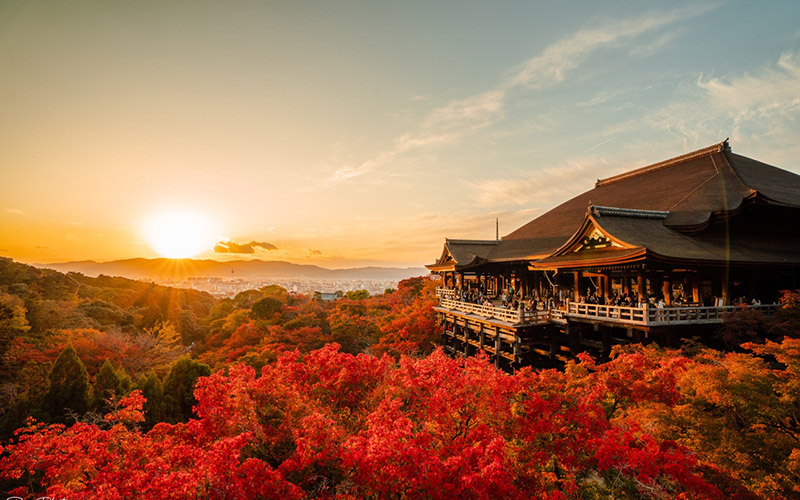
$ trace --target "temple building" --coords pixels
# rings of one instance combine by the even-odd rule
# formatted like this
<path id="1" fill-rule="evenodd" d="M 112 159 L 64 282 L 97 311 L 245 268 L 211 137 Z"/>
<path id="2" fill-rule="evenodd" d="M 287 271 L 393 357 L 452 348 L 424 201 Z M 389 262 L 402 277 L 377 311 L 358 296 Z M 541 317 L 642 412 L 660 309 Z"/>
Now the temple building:
<path id="1" fill-rule="evenodd" d="M 437 314 L 445 327 L 445 344 L 451 352 L 469 355 L 482 350 L 494 358 L 496 365 L 509 370 L 527 364 L 563 361 L 585 349 L 602 359 L 614 344 L 650 340 L 674 346 L 684 337 L 706 334 L 744 303 L 768 314 L 774 309 L 781 290 L 800 288 L 800 175 L 733 153 L 727 140 L 713 146 L 601 180 L 592 189 L 565 202 L 496 241 L 446 239 L 441 257 L 427 268 L 443 277 Z"/>

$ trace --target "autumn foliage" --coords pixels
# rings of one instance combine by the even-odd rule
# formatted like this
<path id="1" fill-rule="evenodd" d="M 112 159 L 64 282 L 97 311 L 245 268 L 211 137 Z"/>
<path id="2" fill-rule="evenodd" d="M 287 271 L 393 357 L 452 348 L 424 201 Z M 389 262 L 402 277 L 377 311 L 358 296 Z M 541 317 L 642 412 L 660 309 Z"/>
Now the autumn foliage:
<path id="1" fill-rule="evenodd" d="M 688 343 L 681 351 L 638 345 L 615 348 L 610 361 L 600 364 L 584 354 L 560 371 L 524 369 L 507 375 L 484 357 L 452 359 L 436 348 L 440 332 L 433 310 L 435 281 L 421 277 L 401 282 L 397 290 L 376 296 L 354 291 L 329 304 L 273 286 L 244 292 L 231 299 L 192 299 L 190 294 L 117 279 L 58 275 L 0 261 L 0 373 L 0 492 L 30 498 L 451 498 L 782 498 L 800 497 L 800 341 L 792 338 L 800 327 L 800 292 L 785 293 L 781 311 L 770 321 L 746 311 L 720 331 L 730 353 Z"/>
<path id="2" fill-rule="evenodd" d="M 239 363 L 197 381 L 195 418 L 176 424 L 160 423 L 147 433 L 141 429 L 144 399 L 138 391 L 120 399 L 104 423 L 64 425 L 30 422 L 5 449 L 0 469 L 4 477 L 26 484 L 13 493 L 69 497 L 233 498 L 376 497 L 442 498 L 471 497 L 501 498 L 615 496 L 721 498 L 757 496 L 772 497 L 797 494 L 800 451 L 796 447 L 800 341 L 790 340 L 751 347 L 752 354 L 722 354 L 708 351 L 691 359 L 678 353 L 640 346 L 618 353 L 611 362 L 597 366 L 588 358 L 569 364 L 566 370 L 524 371 L 508 376 L 480 358 L 454 360 L 437 351 L 423 358 L 342 354 L 335 343 L 305 355 L 289 351 L 262 369 L 260 376 L 250 367 Z"/>

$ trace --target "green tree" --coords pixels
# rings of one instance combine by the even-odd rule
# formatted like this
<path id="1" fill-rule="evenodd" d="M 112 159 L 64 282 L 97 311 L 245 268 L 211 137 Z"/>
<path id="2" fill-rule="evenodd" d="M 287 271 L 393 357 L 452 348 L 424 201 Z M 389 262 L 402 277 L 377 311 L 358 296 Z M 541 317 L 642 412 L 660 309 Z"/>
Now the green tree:
<path id="1" fill-rule="evenodd" d="M 166 415 L 166 405 L 163 388 L 161 381 L 154 371 L 150 371 L 147 376 L 141 375 L 137 382 L 136 388 L 140 390 L 146 399 L 143 408 L 145 415 L 144 427 L 148 429 L 152 428 L 155 424 L 165 421 Z"/>
<path id="2" fill-rule="evenodd" d="M 130 378 L 122 367 L 116 370 L 107 358 L 95 378 L 95 383 L 93 389 L 92 408 L 100 414 L 105 414 L 113 408 L 109 405 L 108 400 L 114 398 L 118 399 L 130 392 L 132 383 Z"/>
<path id="3" fill-rule="evenodd" d="M 272 297 L 266 297 L 252 304 L 250 316 L 255 319 L 269 319 L 273 318 L 275 314 L 281 311 L 283 304 L 280 300 Z"/>
<path id="4" fill-rule="evenodd" d="M 44 399 L 44 406 L 53 421 L 61 423 L 68 423 L 70 413 L 81 415 L 85 413 L 89 407 L 90 398 L 89 393 L 90 387 L 87 370 L 70 343 L 62 351 L 55 362 L 48 377 L 49 381 L 49 387 Z"/>
<path id="5" fill-rule="evenodd" d="M 284 303 L 288 303 L 291 297 L 286 289 L 278 285 L 272 285 L 265 286 L 259 289 L 263 297 L 272 297 L 277 299 Z"/>
<path id="6" fill-rule="evenodd" d="M 348 291 L 345 295 L 347 299 L 354 300 L 362 300 L 366 299 L 370 297 L 369 291 L 364 289 L 359 289 L 361 290 Z"/>
<path id="7" fill-rule="evenodd" d="M 193 393 L 194 386 L 198 378 L 210 375 L 211 371 L 209 366 L 185 356 L 176 361 L 172 366 L 163 384 L 166 407 L 166 420 L 173 422 L 186 422 L 191 418 L 193 406 L 197 403 Z"/>
<path id="8" fill-rule="evenodd" d="M 30 328 L 26 316 L 27 311 L 22 300 L 16 296 L 0 291 L 0 352 L 6 353 L 9 343 L 16 337 L 26 333 Z M 0 357 L 0 376 L 8 375 L 5 371 L 5 363 L 2 357 Z"/>

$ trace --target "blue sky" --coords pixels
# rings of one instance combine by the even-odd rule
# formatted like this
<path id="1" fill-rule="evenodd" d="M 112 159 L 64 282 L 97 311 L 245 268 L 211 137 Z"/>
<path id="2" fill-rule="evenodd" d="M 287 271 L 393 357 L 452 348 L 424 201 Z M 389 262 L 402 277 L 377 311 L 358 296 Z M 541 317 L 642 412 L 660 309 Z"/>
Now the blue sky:
<path id="1" fill-rule="evenodd" d="M 180 209 L 211 221 L 220 239 L 268 242 L 278 248 L 243 257 L 311 262 L 334 267 L 369 264 L 420 265 L 438 257 L 444 237 L 493 238 L 496 216 L 503 235 L 566 199 L 592 187 L 594 180 L 729 139 L 735 152 L 800 173 L 800 2 L 649 2 L 0 2 L 0 56 L 7 71 L 0 80 L 0 169 L 0 254 L 28 261 L 95 260 L 157 255 L 140 232 L 149 217 Z M 203 257 L 240 258 L 208 252 Z"/>

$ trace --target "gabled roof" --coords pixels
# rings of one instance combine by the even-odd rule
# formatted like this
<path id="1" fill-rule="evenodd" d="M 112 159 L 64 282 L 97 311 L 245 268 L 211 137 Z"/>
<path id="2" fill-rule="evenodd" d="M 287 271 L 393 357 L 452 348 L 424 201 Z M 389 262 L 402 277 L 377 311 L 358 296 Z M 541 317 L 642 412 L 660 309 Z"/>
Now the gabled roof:
<path id="1" fill-rule="evenodd" d="M 481 246 L 482 250 L 490 249 L 489 253 L 470 251 L 465 245 L 457 261 L 459 266 L 490 262 L 532 261 L 560 257 L 557 252 L 581 227 L 587 216 L 587 207 L 592 206 L 596 220 L 606 231 L 634 246 L 647 248 L 649 253 L 673 257 L 732 260 L 740 258 L 750 261 L 773 257 L 782 262 L 800 260 L 780 252 L 789 251 L 785 241 L 795 241 L 797 229 L 790 235 L 776 234 L 778 246 L 764 247 L 763 242 L 747 242 L 747 235 L 741 235 L 739 248 L 745 253 L 740 256 L 726 248 L 714 226 L 715 222 L 735 215 L 754 203 L 764 206 L 800 209 L 800 177 L 796 174 L 733 153 L 726 139 L 718 144 L 598 181 L 593 188 L 561 204 L 490 245 Z M 470 254 L 476 258 L 468 264 Z"/>
<path id="2" fill-rule="evenodd" d="M 598 180 L 594 188 L 563 203 L 504 237 L 490 256 L 490 260 L 518 258 L 520 254 L 516 251 L 506 251 L 506 247 L 525 247 L 528 258 L 541 258 L 551 254 L 561 246 L 582 223 L 587 206 L 591 204 L 626 209 L 668 212 L 664 225 L 683 231 L 703 229 L 710 221 L 712 216 L 737 212 L 746 199 L 756 198 L 766 203 L 800 208 L 800 176 L 790 172 L 732 153 L 727 140 L 712 146 L 602 180 Z M 525 245 L 509 243 L 525 240 Z"/>
<path id="3" fill-rule="evenodd" d="M 476 265 L 485 262 L 492 250 L 499 242 L 499 240 L 475 240 L 453 239 L 447 238 L 445 243 L 441 257 L 434 264 L 425 266 L 432 271 L 453 270 L 457 270 Z"/>
<path id="4" fill-rule="evenodd" d="M 657 261 L 690 261 L 709 264 L 737 263 L 774 265 L 800 263 L 800 231 L 795 227 L 781 227 L 779 217 L 774 217 L 772 223 L 766 222 L 762 216 L 757 216 L 751 206 L 739 214 L 736 225 L 729 225 L 724 221 L 717 221 L 700 232 L 683 233 L 665 225 L 668 212 L 624 209 L 612 207 L 590 207 L 582 226 L 568 242 L 548 257 L 537 260 L 532 264 L 536 267 L 570 266 L 579 267 L 585 264 L 601 265 L 609 262 L 622 263 L 648 258 Z M 578 248 L 579 237 L 593 227 L 618 243 L 614 248 L 582 250 Z"/>

